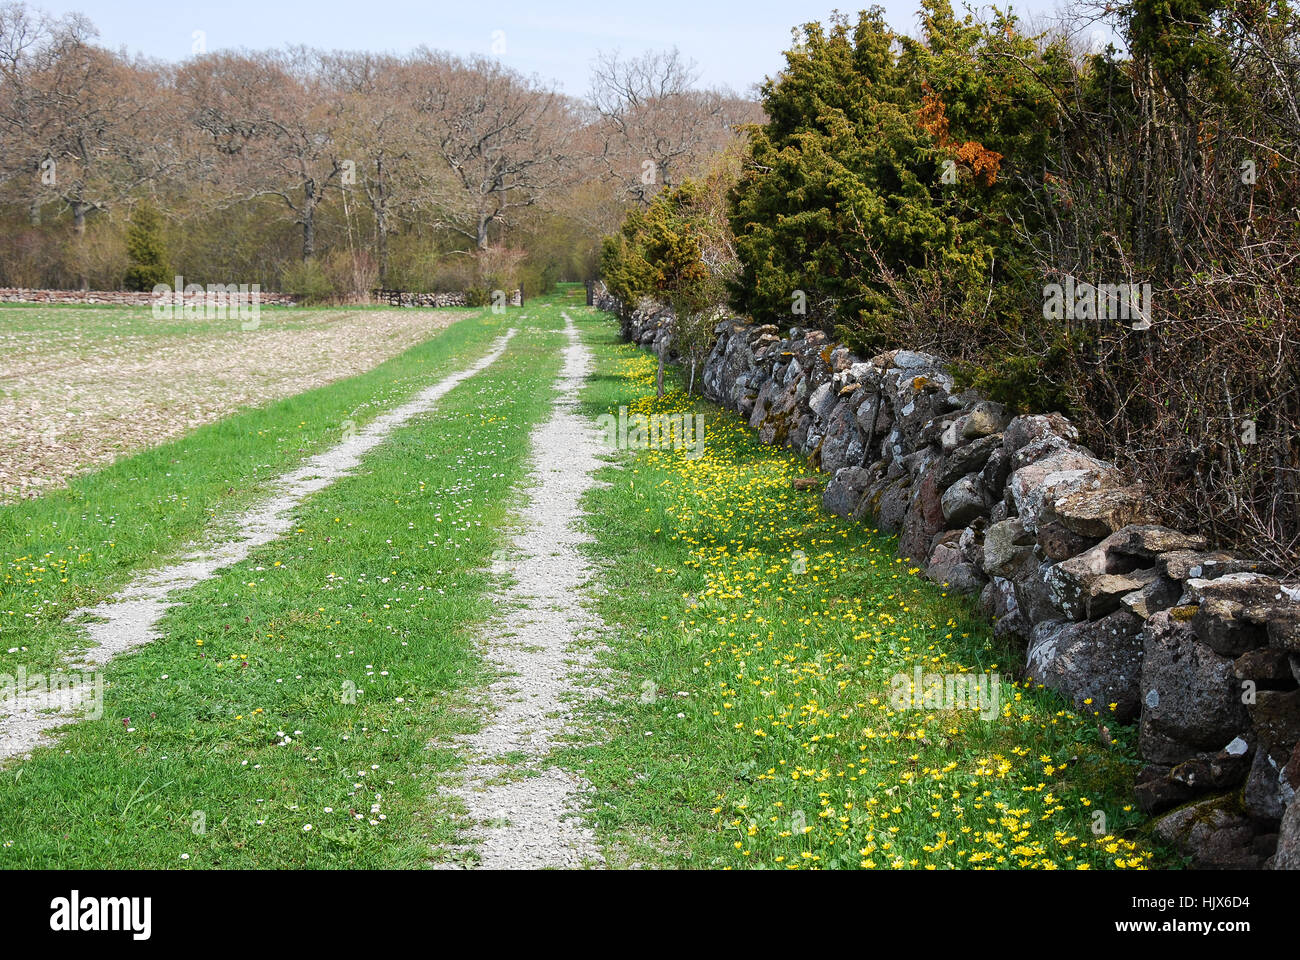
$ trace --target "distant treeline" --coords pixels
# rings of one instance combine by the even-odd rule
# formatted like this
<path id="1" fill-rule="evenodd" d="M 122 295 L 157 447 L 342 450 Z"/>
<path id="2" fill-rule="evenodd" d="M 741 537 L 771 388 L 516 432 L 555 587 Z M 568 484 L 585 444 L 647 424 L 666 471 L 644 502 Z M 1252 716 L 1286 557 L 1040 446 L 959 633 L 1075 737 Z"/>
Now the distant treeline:
<path id="1" fill-rule="evenodd" d="M 491 58 L 461 58 L 424 48 L 403 57 L 294 48 L 273 52 L 198 53 L 178 65 L 131 58 L 95 45 L 95 27 L 79 15 L 54 19 L 17 3 L 0 4 L 0 286 L 114 289 L 180 274 L 192 282 L 246 282 L 314 297 L 356 295 L 380 285 L 417 291 L 524 286 L 535 291 L 557 280 L 592 276 L 600 235 L 614 229 L 627 206 L 699 169 L 734 136 L 736 124 L 758 118 L 757 106 L 725 91 L 695 89 L 696 70 L 673 51 L 629 59 L 602 55 L 594 67 L 590 97 L 569 98 Z"/>

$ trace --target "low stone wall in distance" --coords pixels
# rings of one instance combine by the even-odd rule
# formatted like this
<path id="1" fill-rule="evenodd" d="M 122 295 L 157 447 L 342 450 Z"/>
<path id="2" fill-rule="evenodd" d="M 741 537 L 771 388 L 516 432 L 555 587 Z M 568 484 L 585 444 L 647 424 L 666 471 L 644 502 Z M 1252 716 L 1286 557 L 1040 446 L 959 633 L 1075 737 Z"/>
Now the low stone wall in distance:
<path id="1" fill-rule="evenodd" d="M 107 304 L 137 306 L 151 306 L 156 298 L 152 292 L 118 291 L 79 291 L 19 288 L 0 288 L 0 302 L 15 303 L 84 304 Z M 260 291 L 258 302 L 260 306 L 296 306 L 296 297 L 292 295 Z M 220 303 L 219 294 L 201 293 L 186 294 L 186 303 Z"/>
<path id="2" fill-rule="evenodd" d="M 379 291 L 375 297 L 376 302 L 384 302 L 395 306 L 446 307 L 467 305 L 468 294 L 460 292 L 424 293 Z M 522 290 L 517 288 L 507 296 L 506 306 L 522 306 Z"/>
<path id="3" fill-rule="evenodd" d="M 0 288 L 0 302 L 19 303 L 82 304 L 107 304 L 137 306 L 152 306 L 156 296 L 151 292 L 113 291 L 82 291 L 12 288 Z M 467 294 L 463 292 L 417 293 L 403 291 L 374 300 L 375 304 L 408 307 L 439 307 L 466 306 Z M 296 306 L 299 300 L 295 295 L 260 291 L 258 295 L 259 306 Z M 186 303 L 219 303 L 219 294 L 206 293 L 185 294 Z M 510 293 L 506 301 L 509 306 L 522 306 L 522 290 L 516 289 Z"/>

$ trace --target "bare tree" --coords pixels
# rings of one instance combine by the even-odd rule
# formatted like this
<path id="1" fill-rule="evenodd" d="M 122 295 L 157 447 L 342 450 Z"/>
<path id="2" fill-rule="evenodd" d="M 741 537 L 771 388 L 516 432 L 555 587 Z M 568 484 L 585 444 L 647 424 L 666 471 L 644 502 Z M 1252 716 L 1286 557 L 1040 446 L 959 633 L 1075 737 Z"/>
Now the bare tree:
<path id="1" fill-rule="evenodd" d="M 341 182 L 345 206 L 351 186 L 362 193 L 372 219 L 379 284 L 387 285 L 389 240 L 396 219 L 413 209 L 430 181 L 427 150 L 417 135 L 406 66 L 396 58 L 360 53 L 327 55 L 322 62 L 330 86 L 342 96 L 343 121 L 339 134 L 345 167 Z"/>
<path id="2" fill-rule="evenodd" d="M 43 127 L 54 118 L 42 109 L 33 78 L 37 60 L 51 41 L 52 26 L 48 19 L 32 14 L 20 3 L 0 4 L 0 182 L 17 185 L 17 193 L 28 205 L 31 222 L 39 225 L 42 196 L 41 181 L 42 166 L 50 163 L 48 143 L 50 139 Z"/>
<path id="3" fill-rule="evenodd" d="M 644 204 L 661 188 L 671 188 L 687 177 L 699 173 L 713 155 L 721 151 L 735 135 L 736 126 L 762 118 L 756 104 L 741 99 L 727 91 L 695 88 L 700 73 L 693 61 L 685 60 L 676 48 L 666 51 L 648 52 L 639 57 L 622 58 L 617 52 L 599 54 L 594 61 L 589 99 L 603 133 L 600 155 L 610 174 L 622 183 L 628 196 Z"/>
<path id="4" fill-rule="evenodd" d="M 70 214 L 77 244 L 84 235 L 88 216 L 122 202 L 164 174 L 175 159 L 167 143 L 172 102 L 167 70 L 143 60 L 130 62 L 91 43 L 96 31 L 83 17 L 71 16 L 58 20 L 35 16 L 12 4 L 0 10 L 0 72 L 7 105 L 0 107 L 0 126 L 3 130 L 6 175 L 20 179 L 31 222 L 39 223 L 41 206 L 59 201 Z M 84 289 L 88 281 L 83 265 L 78 279 Z"/>
<path id="5" fill-rule="evenodd" d="M 550 192 L 569 182 L 576 163 L 568 141 L 574 121 L 567 100 L 491 60 L 477 57 L 468 61 L 420 50 L 411 64 L 420 133 L 436 148 L 458 188 L 454 196 L 435 196 L 430 200 L 441 224 L 471 241 L 477 251 L 485 251 L 491 241 L 491 227 L 509 225 L 511 211 L 535 205 Z"/>
<path id="6" fill-rule="evenodd" d="M 93 24 L 76 14 L 54 19 L 13 0 L 0 0 L 0 214 L 13 229 L 0 236 L 0 274 L 67 282 L 72 269 L 84 288 L 99 256 L 109 279 L 123 257 L 122 214 L 146 197 L 173 222 L 193 221 L 215 229 L 178 231 L 168 238 L 176 264 L 199 274 L 238 265 L 275 283 L 286 257 L 332 254 L 321 276 L 338 286 L 346 271 L 334 255 L 346 244 L 357 291 L 363 278 L 387 285 L 398 252 L 404 268 L 429 256 L 470 255 L 477 275 L 518 261 L 527 245 L 530 269 L 546 277 L 591 273 L 601 237 L 616 228 L 627 204 L 707 170 L 710 152 L 735 140 L 734 126 L 755 116 L 753 105 L 720 91 L 695 90 L 696 71 L 674 51 L 625 61 L 612 55 L 599 60 L 594 102 L 565 96 L 488 58 L 463 58 L 422 49 L 409 56 L 290 49 L 277 52 L 219 52 L 169 67 L 97 47 Z M 58 219 L 72 225 L 69 238 L 58 238 Z M 296 227 L 286 251 L 286 222 Z M 654 173 L 642 184 L 647 159 Z M 102 222 L 88 237 L 87 223 Z"/>
<path id="7" fill-rule="evenodd" d="M 287 52 L 245 55 L 215 54 L 192 60 L 183 70 L 180 83 L 192 122 L 209 135 L 212 146 L 226 161 L 218 166 L 228 202 L 248 201 L 260 197 L 278 197 L 302 233 L 301 254 L 304 261 L 315 255 L 318 212 L 330 189 L 338 185 L 345 167 L 338 136 L 344 121 L 341 99 L 320 69 L 322 54 L 298 47 Z"/>

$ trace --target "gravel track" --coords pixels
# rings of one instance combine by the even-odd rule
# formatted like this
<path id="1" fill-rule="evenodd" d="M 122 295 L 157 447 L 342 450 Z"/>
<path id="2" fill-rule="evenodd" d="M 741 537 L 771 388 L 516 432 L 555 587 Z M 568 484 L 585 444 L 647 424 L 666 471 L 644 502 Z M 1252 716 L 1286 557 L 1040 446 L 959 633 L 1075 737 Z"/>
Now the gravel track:
<path id="1" fill-rule="evenodd" d="M 601 624 L 579 603 L 579 590 L 592 572 L 578 549 L 588 538 L 579 528 L 581 497 L 592 485 L 602 449 L 589 421 L 576 414 L 578 395 L 593 362 L 567 314 L 563 314 L 568 342 L 556 387 L 558 395 L 551 418 L 536 431 L 532 446 L 532 480 L 521 516 L 524 526 L 493 572 L 513 575 L 513 582 L 500 601 L 508 612 L 487 628 L 481 641 L 485 658 L 501 675 L 486 691 L 485 724 L 478 733 L 458 739 L 470 757 L 463 784 L 448 792 L 462 800 L 468 810 L 467 834 L 472 843 L 452 852 L 477 852 L 479 869 L 573 868 L 605 865 L 593 832 L 575 814 L 589 783 L 548 763 L 557 736 L 573 728 L 575 704 L 592 695 L 577 679 L 592 668 L 591 651 L 578 641 L 594 636 Z M 463 856 L 447 866 L 463 867 L 472 859 Z"/>
<path id="2" fill-rule="evenodd" d="M 326 488 L 355 469 L 364 456 L 412 418 L 431 410 L 447 392 L 499 360 L 516 331 L 511 329 L 495 341 L 490 351 L 480 360 L 418 393 L 413 399 L 375 418 L 364 428 L 328 450 L 309 459 L 274 482 L 274 495 L 233 519 L 233 539 L 217 544 L 197 546 L 175 563 L 143 575 L 98 606 L 72 611 L 69 621 L 88 614 L 96 619 L 85 624 L 90 643 L 81 669 L 94 671 L 117 655 L 158 639 L 157 622 L 168 609 L 183 602 L 172 596 L 214 576 L 220 570 L 245 560 L 253 550 L 292 530 L 293 512 L 308 496 Z M 49 742 L 49 731 L 82 717 L 94 690 L 88 683 L 76 687 L 9 699 L 0 699 L 0 761 Z"/>

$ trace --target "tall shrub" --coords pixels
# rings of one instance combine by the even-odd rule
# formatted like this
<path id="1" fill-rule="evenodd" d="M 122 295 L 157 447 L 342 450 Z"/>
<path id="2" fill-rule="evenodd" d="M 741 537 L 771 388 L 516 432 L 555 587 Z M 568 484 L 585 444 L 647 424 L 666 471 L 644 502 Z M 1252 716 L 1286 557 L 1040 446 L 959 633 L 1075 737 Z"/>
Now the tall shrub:
<path id="1" fill-rule="evenodd" d="M 169 283 L 173 280 L 167 261 L 167 253 L 163 237 L 163 222 L 160 212 L 152 204 L 144 203 L 136 207 L 131 217 L 125 240 L 126 251 L 131 262 L 125 273 L 125 288 L 132 291 L 151 291 L 156 284 Z"/>

